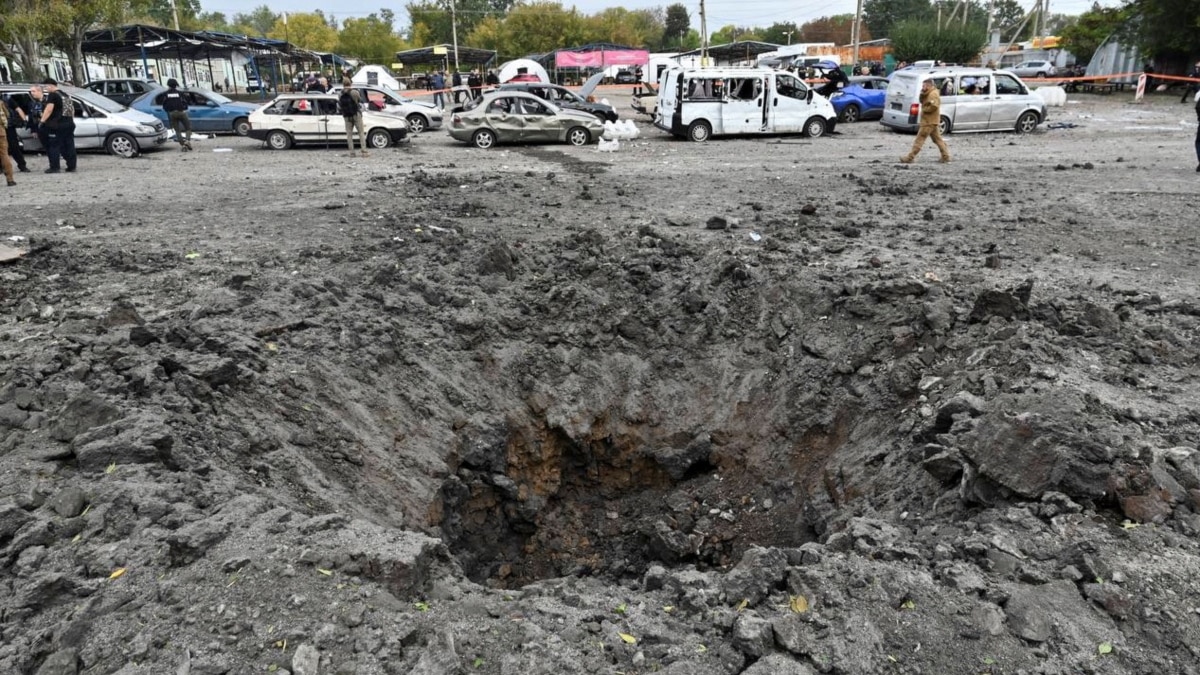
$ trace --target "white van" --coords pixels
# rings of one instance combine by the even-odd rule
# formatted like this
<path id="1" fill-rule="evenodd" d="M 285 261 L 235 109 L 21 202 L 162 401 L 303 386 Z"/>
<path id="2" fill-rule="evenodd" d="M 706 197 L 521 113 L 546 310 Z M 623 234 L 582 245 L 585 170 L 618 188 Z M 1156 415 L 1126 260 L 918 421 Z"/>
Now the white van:
<path id="1" fill-rule="evenodd" d="M 835 128 L 837 115 L 829 101 L 816 93 L 792 73 L 765 68 L 707 68 L 703 69 L 672 69 L 663 71 L 659 84 L 655 125 L 675 135 L 702 143 L 714 135 L 797 134 L 819 137 Z"/>
<path id="2" fill-rule="evenodd" d="M 924 80 L 932 80 L 939 89 L 941 100 L 941 133 L 1015 130 L 1019 133 L 1030 133 L 1046 118 L 1046 105 L 1040 96 L 1029 91 L 1022 81 L 1009 71 L 982 68 L 951 67 L 928 70 L 905 70 L 893 72 L 887 91 L 881 123 L 896 130 L 915 131 L 919 128 L 920 93 Z"/>

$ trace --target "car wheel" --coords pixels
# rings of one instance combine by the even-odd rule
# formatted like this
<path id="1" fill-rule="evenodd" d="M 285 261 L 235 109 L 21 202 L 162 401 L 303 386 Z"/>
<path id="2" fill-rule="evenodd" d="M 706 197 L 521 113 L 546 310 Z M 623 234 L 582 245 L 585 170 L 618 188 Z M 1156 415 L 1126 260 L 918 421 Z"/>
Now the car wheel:
<path id="1" fill-rule="evenodd" d="M 424 131 L 428 126 L 426 119 L 421 114 L 413 113 L 406 118 L 408 123 L 410 133 L 415 135 Z"/>
<path id="2" fill-rule="evenodd" d="M 367 136 L 367 144 L 374 149 L 385 149 L 391 145 L 391 136 L 385 129 L 372 129 Z"/>
<path id="3" fill-rule="evenodd" d="M 497 141 L 495 134 L 491 129 L 478 129 L 472 136 L 472 143 L 477 147 L 483 149 L 488 149 L 494 146 Z"/>
<path id="4" fill-rule="evenodd" d="M 939 134 L 944 135 L 949 134 L 951 130 L 951 124 L 948 118 L 943 116 L 939 120 L 938 129 L 939 127 Z"/>
<path id="5" fill-rule="evenodd" d="M 1038 72 L 1036 75 L 1037 78 L 1044 78 L 1046 77 L 1046 73 L 1044 72 Z"/>
<path id="6" fill-rule="evenodd" d="M 234 121 L 233 130 L 238 136 L 244 137 L 248 135 L 251 128 L 251 124 L 247 118 L 238 118 Z"/>
<path id="7" fill-rule="evenodd" d="M 587 129 L 580 127 L 574 127 L 568 130 L 566 137 L 568 143 L 573 146 L 582 146 L 586 145 L 590 142 L 591 138 L 590 134 Z"/>
<path id="8" fill-rule="evenodd" d="M 841 116 L 841 121 L 847 123 L 853 123 L 859 121 L 860 117 L 860 111 L 858 106 L 854 104 L 848 104 L 843 110 Z"/>
<path id="9" fill-rule="evenodd" d="M 291 136 L 287 132 L 280 130 L 273 130 L 268 135 L 266 140 L 268 147 L 274 150 L 286 150 L 290 148 L 293 142 Z"/>
<path id="10" fill-rule="evenodd" d="M 1039 123 L 1039 119 L 1037 114 L 1031 111 L 1027 111 L 1020 116 L 1017 121 L 1015 127 L 1017 133 L 1023 134 L 1033 132 Z"/>
<path id="11" fill-rule="evenodd" d="M 826 120 L 820 117 L 812 117 L 805 123 L 804 130 L 804 135 L 813 138 L 822 137 L 825 133 L 827 128 L 827 124 Z"/>
<path id="12" fill-rule="evenodd" d="M 128 134 L 121 132 L 110 134 L 106 140 L 105 146 L 108 153 L 112 155 L 127 158 L 131 158 L 139 155 L 139 147 L 135 139 Z"/>
<path id="13" fill-rule="evenodd" d="M 688 138 L 694 142 L 706 142 L 711 136 L 711 126 L 706 121 L 696 121 L 691 124 L 688 130 Z"/>

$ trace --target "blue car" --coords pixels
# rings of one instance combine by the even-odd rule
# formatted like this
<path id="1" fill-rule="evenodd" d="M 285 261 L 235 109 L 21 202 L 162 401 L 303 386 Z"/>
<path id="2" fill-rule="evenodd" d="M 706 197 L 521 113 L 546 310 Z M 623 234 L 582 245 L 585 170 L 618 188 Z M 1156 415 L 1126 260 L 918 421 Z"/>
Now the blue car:
<path id="1" fill-rule="evenodd" d="M 246 136 L 250 130 L 249 115 L 260 107 L 259 105 L 234 101 L 220 94 L 201 89 L 186 89 L 179 89 L 188 97 L 189 105 L 188 114 L 194 131 L 212 133 L 235 133 L 240 136 Z M 162 105 L 167 88 L 159 86 L 136 99 L 129 105 L 133 109 L 153 115 L 169 127 L 170 123 L 167 112 L 163 110 Z"/>
<path id="2" fill-rule="evenodd" d="M 830 99 L 840 122 L 853 122 L 869 119 L 879 119 L 883 116 L 886 94 L 889 82 L 887 78 L 871 76 L 855 76 L 849 78 L 851 83 L 832 95 Z"/>

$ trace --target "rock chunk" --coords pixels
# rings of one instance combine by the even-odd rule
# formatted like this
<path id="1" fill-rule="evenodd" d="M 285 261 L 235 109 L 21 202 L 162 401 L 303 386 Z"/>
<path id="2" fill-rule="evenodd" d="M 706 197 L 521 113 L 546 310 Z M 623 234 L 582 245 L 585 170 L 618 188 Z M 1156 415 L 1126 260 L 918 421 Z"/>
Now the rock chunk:
<path id="1" fill-rule="evenodd" d="M 119 418 L 121 413 L 119 408 L 91 392 L 81 392 L 66 403 L 50 430 L 50 437 L 60 441 L 69 442 L 84 431 L 107 424 Z"/>

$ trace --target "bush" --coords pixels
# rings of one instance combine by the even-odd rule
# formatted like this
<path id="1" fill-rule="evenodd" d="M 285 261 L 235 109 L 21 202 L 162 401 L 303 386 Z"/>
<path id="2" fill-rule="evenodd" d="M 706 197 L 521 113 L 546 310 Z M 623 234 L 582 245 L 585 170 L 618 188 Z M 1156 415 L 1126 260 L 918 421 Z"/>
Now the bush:
<path id="1" fill-rule="evenodd" d="M 898 60 L 912 61 L 921 60 L 938 60 L 950 63 L 966 63 L 976 58 L 986 43 L 986 29 L 976 26 L 947 26 L 939 30 L 935 25 L 918 21 L 909 21 L 897 25 L 892 32 L 893 53 Z"/>

